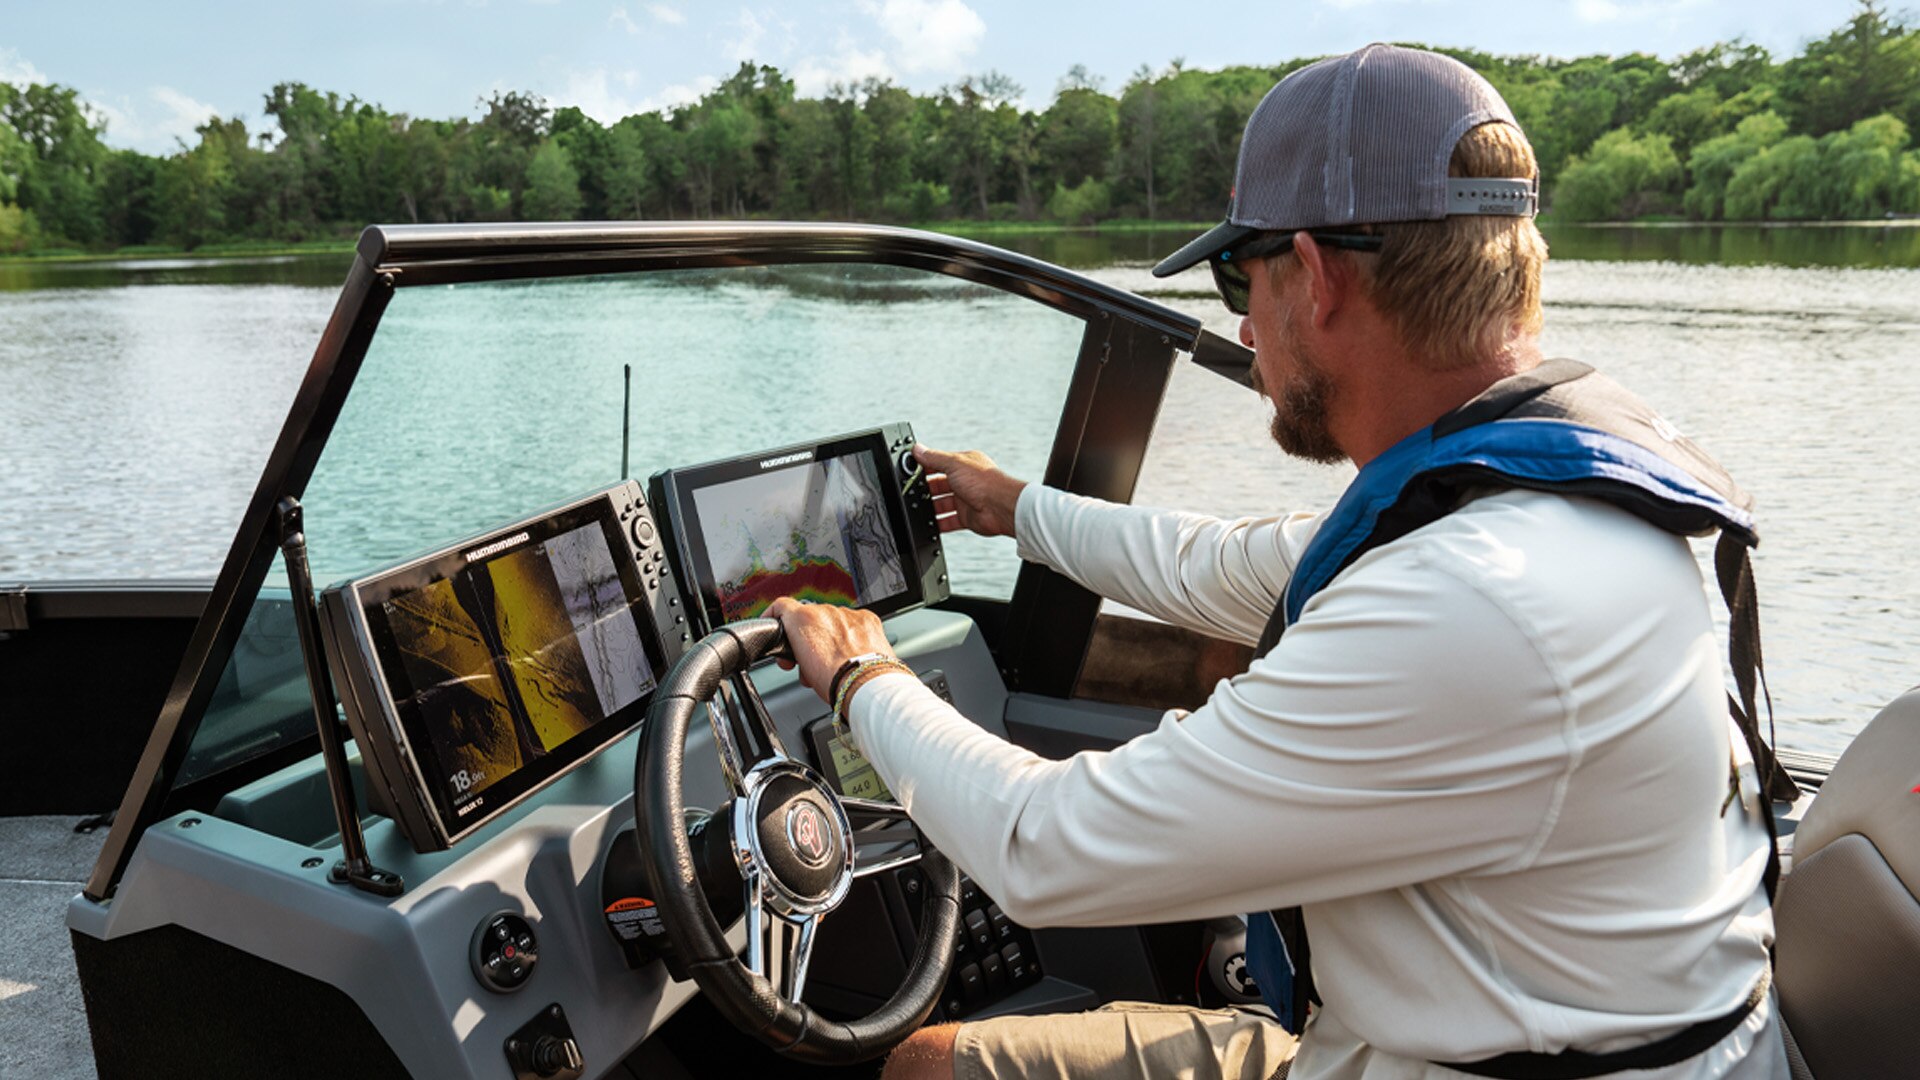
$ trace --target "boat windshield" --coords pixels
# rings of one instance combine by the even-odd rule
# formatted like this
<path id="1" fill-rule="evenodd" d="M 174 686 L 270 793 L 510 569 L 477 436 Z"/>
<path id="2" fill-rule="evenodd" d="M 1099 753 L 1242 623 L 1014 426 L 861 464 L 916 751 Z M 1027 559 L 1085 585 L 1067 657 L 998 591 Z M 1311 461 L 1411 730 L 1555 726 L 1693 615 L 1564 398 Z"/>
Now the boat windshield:
<path id="1" fill-rule="evenodd" d="M 627 474 L 642 481 L 655 471 L 905 420 L 930 446 L 987 447 L 1015 474 L 1043 474 L 1086 324 L 1080 317 L 931 271 L 862 264 L 745 267 L 400 288 L 388 306 L 302 500 L 314 580 L 321 587 L 506 522 L 622 478 L 623 404 L 631 366 Z M 185 784 L 305 738 L 313 729 L 283 566 L 277 559 L 177 781 Z M 955 593 L 1003 599 L 1010 595 L 1020 563 L 1011 540 L 949 535 L 948 560 Z"/>

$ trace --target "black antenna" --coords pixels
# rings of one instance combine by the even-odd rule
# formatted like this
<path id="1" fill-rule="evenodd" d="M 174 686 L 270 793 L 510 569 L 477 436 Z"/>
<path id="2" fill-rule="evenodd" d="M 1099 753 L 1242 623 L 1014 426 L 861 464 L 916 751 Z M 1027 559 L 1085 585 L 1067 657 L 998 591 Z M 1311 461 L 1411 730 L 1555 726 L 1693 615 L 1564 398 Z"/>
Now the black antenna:
<path id="1" fill-rule="evenodd" d="M 624 479 L 630 476 L 629 467 L 630 408 L 631 402 L 631 364 L 623 364 L 622 456 L 619 476 Z"/>

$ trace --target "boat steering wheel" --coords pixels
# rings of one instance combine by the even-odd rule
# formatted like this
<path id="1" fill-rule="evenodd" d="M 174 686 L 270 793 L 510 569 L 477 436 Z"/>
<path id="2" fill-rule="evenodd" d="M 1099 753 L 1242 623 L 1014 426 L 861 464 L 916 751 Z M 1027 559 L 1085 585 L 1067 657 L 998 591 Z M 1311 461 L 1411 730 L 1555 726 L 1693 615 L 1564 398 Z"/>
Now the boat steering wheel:
<path id="1" fill-rule="evenodd" d="M 753 619 L 724 626 L 695 644 L 670 670 L 650 705 L 636 768 L 635 803 L 647 877 L 677 960 L 715 1007 L 737 1027 L 787 1057 L 822 1064 L 849 1064 L 877 1056 L 901 1042 L 927 1019 L 945 985 L 954 953 L 959 916 L 958 872 L 928 844 L 859 865 L 849 811 L 881 823 L 907 820 L 897 804 L 839 797 L 814 769 L 785 753 L 774 725 L 749 688 L 739 713 L 759 747 L 750 761 L 714 701 L 726 682 L 760 660 L 787 655 L 784 631 L 776 619 Z M 856 879 L 918 861 L 926 885 L 918 939 L 905 980 L 889 1001 L 865 1017 L 845 1022 L 822 1018 L 800 1000 L 819 921 L 844 899 Z M 687 825 L 682 780 L 686 736 L 696 711 L 704 709 L 712 720 L 732 798 L 714 815 Z M 745 908 L 747 943 L 744 963 L 728 942 L 721 916 Z"/>

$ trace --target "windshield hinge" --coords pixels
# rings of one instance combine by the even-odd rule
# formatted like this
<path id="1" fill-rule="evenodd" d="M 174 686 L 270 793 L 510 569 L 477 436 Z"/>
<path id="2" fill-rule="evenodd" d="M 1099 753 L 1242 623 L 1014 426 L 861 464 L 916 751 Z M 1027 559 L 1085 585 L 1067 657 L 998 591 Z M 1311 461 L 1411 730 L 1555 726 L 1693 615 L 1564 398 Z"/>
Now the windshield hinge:
<path id="1" fill-rule="evenodd" d="M 0 632 L 21 631 L 29 628 L 29 624 L 26 586 L 16 586 L 9 588 L 0 588 Z"/>

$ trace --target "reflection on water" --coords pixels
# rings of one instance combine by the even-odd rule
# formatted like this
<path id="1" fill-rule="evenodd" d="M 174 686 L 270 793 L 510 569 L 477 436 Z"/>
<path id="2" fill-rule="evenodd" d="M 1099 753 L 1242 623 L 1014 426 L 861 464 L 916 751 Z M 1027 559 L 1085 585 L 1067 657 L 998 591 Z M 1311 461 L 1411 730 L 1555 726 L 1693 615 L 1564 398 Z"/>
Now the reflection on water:
<path id="1" fill-rule="evenodd" d="M 341 422 L 361 433 L 331 449 L 312 495 L 315 556 L 336 563 L 327 574 L 480 528 L 553 499 L 603 483 L 618 463 L 619 364 L 634 363 L 636 401 L 656 402 L 658 440 L 634 449 L 635 473 L 894 419 L 910 419 L 930 442 L 981 447 L 1032 473 L 1043 458 L 1059 403 L 1066 336 L 1045 318 L 1018 324 L 1030 307 L 956 284 L 938 297 L 882 276 L 836 277 L 810 272 L 767 274 L 764 287 L 634 288 L 610 294 L 591 320 L 533 311 L 512 326 L 489 325 L 487 303 L 393 309 L 392 332 L 415 328 L 413 357 Z M 1786 745 L 1835 753 L 1878 706 L 1919 680 L 1920 578 L 1905 524 L 1920 496 L 1920 436 L 1910 418 L 1920 394 L 1920 273 L 1910 247 L 1859 269 L 1569 260 L 1589 233 L 1628 257 L 1662 244 L 1703 245 L 1708 231 L 1583 230 L 1578 240 L 1558 231 L 1547 284 L 1549 351 L 1591 361 L 1642 393 L 1722 459 L 1759 499 L 1763 544 L 1757 556 L 1773 693 Z M 230 264 L 158 259 L 114 268 L 94 264 L 0 270 L 0 558 L 0 579 L 213 576 L 335 298 L 345 260 L 329 257 Z M 1229 515 L 1331 505 L 1352 472 L 1292 463 L 1269 445 L 1262 403 L 1219 378 L 1184 364 L 1176 372 L 1140 486 L 1139 501 Z M 522 420 L 455 445 L 412 437 L 403 404 L 422 388 L 483 404 L 526 392 L 484 360 L 484 328 L 539 361 L 540 385 L 566 387 L 569 402 L 516 401 Z M 1159 283 L 1145 265 L 1185 236 L 1123 235 L 1130 262 L 1093 271 L 1121 288 L 1155 292 L 1228 335 L 1235 327 L 1199 274 Z M 955 553 L 960 590 L 1004 594 L 1014 563 L 1005 545 Z M 378 484 L 343 483 L 328 497 L 325 475 L 419 478 L 425 470 L 436 496 L 377 506 Z M 1081 234 L 1056 234 L 1017 245 L 1054 261 L 1100 262 Z M 716 385 L 735 395 L 725 424 L 687 403 L 709 401 Z M 903 358 L 929 360 L 947 379 L 906 378 Z M 1769 229 L 1772 257 L 1786 259 L 1800 239 Z M 718 307 L 729 317 L 686 334 L 691 316 Z M 469 349 L 428 348 L 464 324 Z M 1872 245 L 1883 230 L 1854 230 L 1831 243 Z M 514 466 L 460 473 L 473 454 Z"/>

